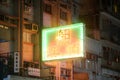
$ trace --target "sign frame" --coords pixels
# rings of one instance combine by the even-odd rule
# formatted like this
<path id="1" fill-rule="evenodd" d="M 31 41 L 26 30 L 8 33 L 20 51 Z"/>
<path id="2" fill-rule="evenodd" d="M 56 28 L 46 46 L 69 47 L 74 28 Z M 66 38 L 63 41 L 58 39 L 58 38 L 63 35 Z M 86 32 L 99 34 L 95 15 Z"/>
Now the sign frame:
<path id="1" fill-rule="evenodd" d="M 82 23 L 78 23 L 69 25 L 54 27 L 50 28 L 46 28 L 42 30 L 42 61 L 49 61 L 54 60 L 69 59 L 81 57 L 84 57 L 85 53 L 84 55 L 84 42 L 85 38 L 84 40 L 85 32 L 85 25 Z M 71 48 L 69 49 L 69 48 L 65 50 L 62 50 L 66 55 L 59 56 L 59 55 L 58 55 L 60 50 L 57 49 L 55 53 L 55 55 L 55 56 L 51 54 L 54 54 L 52 51 L 52 49 L 53 49 L 59 47 L 61 42 L 55 41 L 55 44 L 54 41 L 54 40 L 58 39 L 59 40 L 64 39 L 65 36 L 67 37 L 68 39 L 68 35 L 72 36 L 71 37 L 68 41 L 68 43 L 67 40 L 66 38 L 65 41 L 63 41 L 65 40 L 61 41 L 65 43 L 62 45 L 66 46 L 67 47 L 72 46 L 70 45 L 75 44 L 76 47 L 77 45 L 76 49 L 77 47 L 75 54 L 74 51 L 71 52 L 68 50 L 73 49 Z M 74 41 L 74 37 L 73 39 L 74 35 L 77 40 L 75 41 L 78 43 L 73 43 Z M 64 36 L 63 34 L 67 34 L 65 33 L 69 33 L 67 36 L 66 35 Z M 52 46 L 48 46 L 50 45 L 50 41 L 53 45 Z M 56 37 L 54 36 L 59 35 L 60 37 Z M 69 46 L 65 45 L 67 42 L 68 44 Z M 59 46 L 56 46 L 56 44 L 60 44 L 59 45 Z M 50 58 L 49 56 L 53 56 L 53 59 L 52 57 Z M 60 29 L 62 33 L 57 33 L 60 32 Z M 47 49 L 49 48 L 47 47 L 52 48 L 50 49 Z M 61 51 L 60 55 L 62 54 L 62 53 Z M 62 36 L 62 37 L 61 39 L 61 34 Z M 53 48 L 50 47 L 54 47 L 55 48 Z M 64 49 L 66 47 L 62 48 Z M 69 56 L 69 51 L 70 53 L 70 54 Z M 65 31 L 68 30 L 70 31 Z M 72 41 L 71 39 L 72 37 Z M 68 53 L 65 53 L 66 52 Z"/>

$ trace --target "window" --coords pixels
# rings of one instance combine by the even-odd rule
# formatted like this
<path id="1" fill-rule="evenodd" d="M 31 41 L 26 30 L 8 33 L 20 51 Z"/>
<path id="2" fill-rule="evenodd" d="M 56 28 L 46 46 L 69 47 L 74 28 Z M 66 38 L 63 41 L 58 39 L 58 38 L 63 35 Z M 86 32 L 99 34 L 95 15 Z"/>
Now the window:
<path id="1" fill-rule="evenodd" d="M 29 24 L 24 24 L 25 29 L 32 30 L 32 26 Z"/>
<path id="2" fill-rule="evenodd" d="M 86 54 L 86 58 L 89 60 L 97 60 L 97 55 L 87 52 Z"/>
<path id="3" fill-rule="evenodd" d="M 119 63 L 120 63 L 120 57 L 119 53 L 120 53 L 119 51 L 116 51 L 116 53 L 114 57 L 114 62 Z"/>
<path id="4" fill-rule="evenodd" d="M 109 48 L 107 47 L 103 47 L 103 58 L 106 60 L 108 60 L 109 56 Z"/>
<path id="5" fill-rule="evenodd" d="M 58 0 L 47 0 L 51 2 L 56 2 Z"/>
<path id="6" fill-rule="evenodd" d="M 73 8 L 74 14 L 74 16 L 77 12 L 77 7 L 78 6 L 74 5 L 73 6 L 74 10 Z"/>
<path id="7" fill-rule="evenodd" d="M 25 5 L 31 6 L 33 2 L 31 1 L 33 0 L 24 0 Z"/>
<path id="8" fill-rule="evenodd" d="M 102 8 L 106 10 L 107 6 L 106 7 L 107 3 L 107 0 L 101 0 Z"/>
<path id="9" fill-rule="evenodd" d="M 3 3 L 8 3 L 8 0 L 0 0 L 0 3 L 5 4 Z"/>
<path id="10" fill-rule="evenodd" d="M 44 11 L 47 13 L 52 14 L 52 6 L 49 4 L 44 4 Z"/>
<path id="11" fill-rule="evenodd" d="M 65 3 L 66 3 L 70 4 L 71 2 L 71 0 L 61 0 Z"/>
<path id="12" fill-rule="evenodd" d="M 27 12 L 31 12 L 31 8 L 32 9 L 30 6 L 24 5 L 24 11 Z"/>
<path id="13" fill-rule="evenodd" d="M 120 13 L 120 0 L 117 0 L 117 3 L 118 13 Z"/>
<path id="14" fill-rule="evenodd" d="M 67 9 L 67 5 L 65 4 L 60 4 L 60 8 L 61 7 L 65 9 Z"/>
<path id="15" fill-rule="evenodd" d="M 67 12 L 63 11 L 64 10 L 60 10 L 60 18 L 64 20 L 67 20 Z"/>

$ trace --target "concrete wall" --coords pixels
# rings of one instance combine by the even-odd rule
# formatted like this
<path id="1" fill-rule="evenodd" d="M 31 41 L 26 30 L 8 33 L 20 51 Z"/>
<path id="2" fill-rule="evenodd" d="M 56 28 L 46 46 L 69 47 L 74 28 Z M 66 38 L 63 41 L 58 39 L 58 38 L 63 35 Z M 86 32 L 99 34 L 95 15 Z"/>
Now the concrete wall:
<path id="1" fill-rule="evenodd" d="M 101 54 L 101 45 L 100 41 L 90 38 L 86 37 L 85 41 L 86 39 L 85 44 L 85 51 L 98 55 L 99 55 L 100 52 Z"/>

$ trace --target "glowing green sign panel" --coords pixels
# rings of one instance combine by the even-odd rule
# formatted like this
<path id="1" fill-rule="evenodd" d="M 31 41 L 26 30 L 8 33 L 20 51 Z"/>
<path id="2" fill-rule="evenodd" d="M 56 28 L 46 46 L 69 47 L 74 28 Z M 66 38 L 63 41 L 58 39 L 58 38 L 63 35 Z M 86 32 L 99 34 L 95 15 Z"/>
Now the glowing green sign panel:
<path id="1" fill-rule="evenodd" d="M 42 60 L 45 61 L 53 60 L 62 59 L 74 58 L 79 57 L 83 57 L 84 55 L 84 24 L 80 23 L 76 23 L 78 24 L 74 24 L 65 26 L 61 26 L 53 28 L 49 28 L 45 29 L 42 30 Z"/>

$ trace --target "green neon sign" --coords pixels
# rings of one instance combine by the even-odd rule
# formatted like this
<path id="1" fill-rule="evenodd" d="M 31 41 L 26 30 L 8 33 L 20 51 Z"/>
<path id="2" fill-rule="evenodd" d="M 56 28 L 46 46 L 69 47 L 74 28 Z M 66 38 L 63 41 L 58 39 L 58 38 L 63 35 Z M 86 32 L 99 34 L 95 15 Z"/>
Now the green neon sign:
<path id="1" fill-rule="evenodd" d="M 79 23 L 70 25 L 62 26 L 51 28 L 43 29 L 42 32 L 42 60 L 44 61 L 55 60 L 62 59 L 75 58 L 80 57 L 84 57 L 84 24 L 82 23 Z"/>

